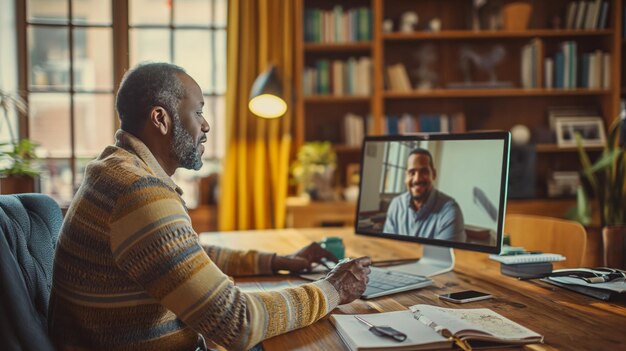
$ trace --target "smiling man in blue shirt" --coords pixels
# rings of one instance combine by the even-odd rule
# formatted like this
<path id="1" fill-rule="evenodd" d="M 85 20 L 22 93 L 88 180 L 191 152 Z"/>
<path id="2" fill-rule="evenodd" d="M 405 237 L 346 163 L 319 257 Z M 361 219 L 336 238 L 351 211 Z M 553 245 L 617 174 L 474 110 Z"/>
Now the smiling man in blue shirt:
<path id="1" fill-rule="evenodd" d="M 392 200 L 388 209 L 383 233 L 415 236 L 424 238 L 464 242 L 466 238 L 463 216 L 458 204 L 453 198 L 434 188 L 433 183 L 437 175 L 430 152 L 426 149 L 416 148 L 409 153 L 405 178 L 405 182 L 408 191 L 397 196 Z"/>

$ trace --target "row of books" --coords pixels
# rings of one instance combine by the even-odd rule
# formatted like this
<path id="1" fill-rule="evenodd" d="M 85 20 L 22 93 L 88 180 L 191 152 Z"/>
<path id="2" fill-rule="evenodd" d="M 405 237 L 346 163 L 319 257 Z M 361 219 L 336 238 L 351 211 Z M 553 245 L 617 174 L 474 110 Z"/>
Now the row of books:
<path id="1" fill-rule="evenodd" d="M 577 54 L 577 45 L 575 41 L 566 41 L 561 44 L 561 51 L 556 53 L 554 58 L 546 58 L 544 76 L 546 88 L 555 88 L 572 89 L 574 88 L 609 89 L 611 82 L 611 54 L 600 50 L 584 54 L 579 58 Z"/>
<path id="2" fill-rule="evenodd" d="M 349 113 L 345 115 L 343 120 L 344 124 L 344 142 L 346 146 L 350 146 L 357 147 L 361 146 L 363 139 L 365 135 L 366 123 L 367 118 L 368 125 L 371 126 L 371 115 L 366 118 L 353 113 Z"/>
<path id="3" fill-rule="evenodd" d="M 372 60 L 368 57 L 362 57 L 358 59 L 351 57 L 347 61 L 337 60 L 320 60 L 315 63 L 315 67 L 306 67 L 303 76 L 303 92 L 304 96 L 323 95 L 350 96 L 369 96 L 372 92 Z"/>
<path id="4" fill-rule="evenodd" d="M 465 132 L 465 117 L 463 113 L 445 114 L 431 114 L 423 113 L 416 116 L 408 113 L 398 115 L 387 115 L 384 133 L 389 135 L 415 133 L 456 133 Z"/>
<path id="5" fill-rule="evenodd" d="M 567 5 L 565 17 L 565 29 L 583 29 L 587 30 L 600 29 L 604 29 L 608 27 L 609 11 L 609 0 L 594 0 L 590 1 L 581 0 L 577 1 L 572 1 Z"/>
<path id="6" fill-rule="evenodd" d="M 523 88 L 538 88 L 542 86 L 537 73 L 540 60 L 540 48 L 541 42 L 538 38 L 534 38 L 530 43 L 523 46 L 521 52 L 521 82 Z"/>
<path id="7" fill-rule="evenodd" d="M 362 41 L 368 41 L 372 39 L 372 14 L 371 9 L 364 7 L 353 8 L 345 11 L 342 6 L 336 5 L 332 10 L 312 9 L 305 10 L 304 18 L 305 22 L 304 31 L 306 42 L 324 43 L 338 43 Z"/>
<path id="8" fill-rule="evenodd" d="M 386 68 L 387 77 L 386 85 L 389 90 L 399 92 L 408 92 L 412 90 L 412 86 L 407 71 L 406 67 L 401 62 L 396 64 L 390 65 Z"/>
<path id="9" fill-rule="evenodd" d="M 423 113 L 416 116 L 406 113 L 399 115 L 386 115 L 383 134 L 390 135 L 418 133 L 461 133 L 466 131 L 465 122 L 465 116 L 462 112 L 450 114 L 431 114 Z M 346 146 L 361 146 L 362 140 L 366 134 L 374 134 L 373 119 L 371 115 L 363 116 L 352 113 L 347 113 L 343 119 L 343 141 Z"/>

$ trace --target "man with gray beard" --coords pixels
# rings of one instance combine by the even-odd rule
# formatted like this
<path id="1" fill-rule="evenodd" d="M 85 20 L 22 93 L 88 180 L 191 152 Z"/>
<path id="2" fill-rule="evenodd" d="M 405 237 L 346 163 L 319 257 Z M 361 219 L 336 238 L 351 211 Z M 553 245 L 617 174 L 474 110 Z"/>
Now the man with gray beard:
<path id="1" fill-rule="evenodd" d="M 177 168 L 200 169 L 209 126 L 202 113 L 204 101 L 200 87 L 181 67 L 165 63 L 148 63 L 127 72 L 118 90 L 116 104 L 122 127 L 115 134 L 116 141 L 87 166 L 84 179 L 64 219 L 55 255 L 52 287 L 49 306 L 49 325 L 51 338 L 58 350 L 206 350 L 209 343 L 230 350 L 246 350 L 273 336 L 314 323 L 338 305 L 351 302 L 365 292 L 371 259 L 364 257 L 339 264 L 323 280 L 277 291 L 252 293 L 242 292 L 228 276 L 272 274 L 280 269 L 299 273 L 324 260 L 338 261 L 331 253 L 313 243 L 293 254 L 284 256 L 254 251 L 238 251 L 212 246 L 201 246 L 193 229 L 179 188 L 170 178 Z"/>

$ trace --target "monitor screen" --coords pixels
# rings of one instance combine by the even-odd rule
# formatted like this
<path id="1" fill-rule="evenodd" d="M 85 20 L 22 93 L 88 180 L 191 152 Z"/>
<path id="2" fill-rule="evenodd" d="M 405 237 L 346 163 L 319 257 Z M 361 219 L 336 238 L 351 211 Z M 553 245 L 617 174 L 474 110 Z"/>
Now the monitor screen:
<path id="1" fill-rule="evenodd" d="M 500 252 L 505 209 L 510 139 L 510 132 L 485 132 L 481 133 L 414 135 L 375 137 L 366 137 L 363 144 L 361 168 L 360 189 L 355 225 L 356 233 L 393 239 L 418 242 L 425 244 L 495 253 Z"/>

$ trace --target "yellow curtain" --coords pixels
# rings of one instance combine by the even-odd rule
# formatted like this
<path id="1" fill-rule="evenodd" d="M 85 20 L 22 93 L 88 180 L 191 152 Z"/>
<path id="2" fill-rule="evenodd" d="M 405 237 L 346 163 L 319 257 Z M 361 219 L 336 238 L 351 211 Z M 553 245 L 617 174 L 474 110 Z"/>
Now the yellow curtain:
<path id="1" fill-rule="evenodd" d="M 224 168 L 220 181 L 221 189 L 219 211 L 219 227 L 220 231 L 254 229 L 281 228 L 285 224 L 285 206 L 288 184 L 288 168 L 291 139 L 290 133 L 293 104 L 292 96 L 294 5 L 292 0 L 229 0 L 228 5 L 228 32 L 226 114 L 226 130 L 221 132 L 227 132 Z M 250 88 L 256 77 L 271 64 L 276 66 L 283 85 L 283 96 L 288 105 L 287 113 L 282 118 L 267 120 L 252 115 L 247 106 Z"/>

